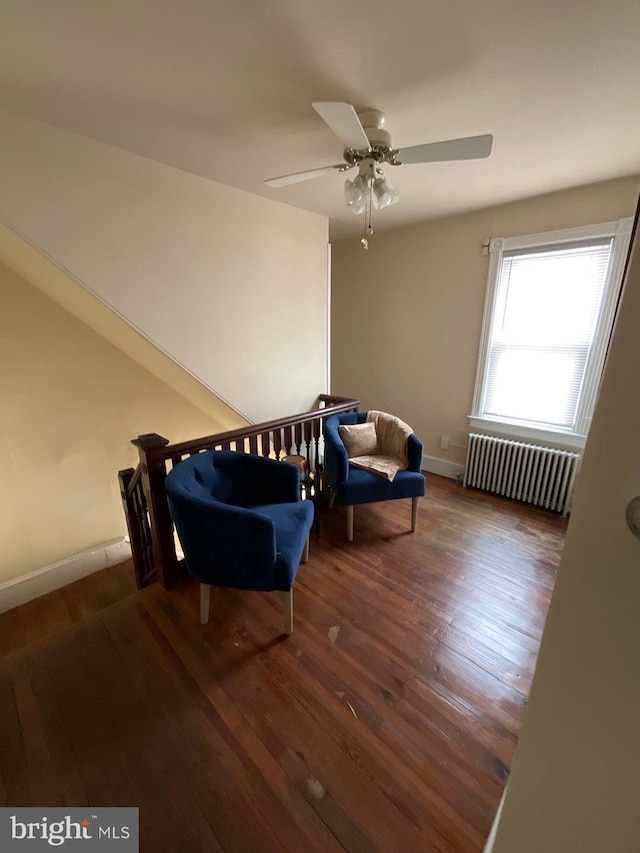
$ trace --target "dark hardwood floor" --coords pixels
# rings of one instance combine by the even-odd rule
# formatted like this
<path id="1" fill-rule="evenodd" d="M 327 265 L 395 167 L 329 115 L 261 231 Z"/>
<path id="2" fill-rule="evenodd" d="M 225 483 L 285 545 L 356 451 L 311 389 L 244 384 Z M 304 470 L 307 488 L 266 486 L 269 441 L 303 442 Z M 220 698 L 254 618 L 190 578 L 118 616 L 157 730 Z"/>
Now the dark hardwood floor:
<path id="1" fill-rule="evenodd" d="M 415 535 L 409 534 L 410 500 L 355 508 L 355 542 L 345 542 L 345 509 L 325 510 L 312 537 L 310 562 L 301 568 L 295 590 L 294 635 L 282 636 L 282 605 L 277 595 L 223 590 L 213 592 L 211 624 L 199 626 L 197 584 L 188 582 L 166 594 L 157 586 L 136 592 L 130 564 L 107 570 L 0 616 L 0 802 L 4 805 L 139 805 L 142 851 L 413 851 L 481 851 L 505 784 L 521 723 L 567 524 L 555 515 L 463 488 L 431 474 Z"/>

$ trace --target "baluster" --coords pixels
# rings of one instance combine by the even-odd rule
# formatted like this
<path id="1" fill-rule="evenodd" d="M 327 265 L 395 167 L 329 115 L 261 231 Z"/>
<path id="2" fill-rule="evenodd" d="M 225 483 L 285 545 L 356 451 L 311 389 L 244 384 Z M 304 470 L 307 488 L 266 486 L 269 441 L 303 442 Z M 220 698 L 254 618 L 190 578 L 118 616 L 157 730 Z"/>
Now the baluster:
<path id="1" fill-rule="evenodd" d="M 249 436 L 249 453 L 253 455 L 258 455 L 258 443 L 256 434 Z"/>
<path id="2" fill-rule="evenodd" d="M 292 429 L 291 425 L 286 425 L 283 430 L 283 446 L 285 451 L 285 455 L 291 455 L 292 445 Z"/>
<path id="3" fill-rule="evenodd" d="M 142 579 L 143 587 L 154 572 L 153 546 L 147 509 L 141 482 L 140 482 L 136 488 L 132 497 L 134 498 L 137 517 L 143 545 L 143 558 L 142 556 L 144 570 Z"/>
<path id="4" fill-rule="evenodd" d="M 235 440 L 234 444 L 235 446 L 235 450 L 238 452 L 245 452 L 245 437 L 243 437 Z"/>
<path id="5" fill-rule="evenodd" d="M 319 420 L 314 420 L 312 425 L 314 442 L 314 475 L 316 479 L 320 466 L 320 454 L 319 450 L 322 420 L 318 419 Z"/>
<path id="6" fill-rule="evenodd" d="M 282 447 L 282 432 L 280 428 L 278 428 L 273 430 L 273 443 L 275 458 L 279 460 L 281 455 Z"/>
<path id="7" fill-rule="evenodd" d="M 325 417 L 314 422 L 315 452 L 315 472 L 316 494 L 317 494 L 324 489 L 323 475 L 324 469 L 323 459 L 321 454 L 320 447 L 322 440 L 322 431 Z"/>
<path id="8" fill-rule="evenodd" d="M 263 457 L 269 457 L 271 452 L 270 441 L 270 436 L 269 431 L 261 434 L 260 438 L 261 440 L 261 449 Z"/>
<path id="9" fill-rule="evenodd" d="M 308 421 L 304 423 L 303 428 L 304 439 L 306 447 L 307 471 L 307 476 L 310 476 L 313 470 L 312 465 L 312 422 Z"/>
<path id="10" fill-rule="evenodd" d="M 132 552 L 136 584 L 139 589 L 143 588 L 145 571 L 144 560 L 144 546 L 140 522 L 135 504 L 135 489 L 130 492 L 129 488 L 136 471 L 131 468 L 119 471 L 119 479 L 121 495 Z"/>
<path id="11" fill-rule="evenodd" d="M 302 439 L 302 424 L 296 423 L 294 428 L 296 451 L 297 455 L 301 455 Z"/>

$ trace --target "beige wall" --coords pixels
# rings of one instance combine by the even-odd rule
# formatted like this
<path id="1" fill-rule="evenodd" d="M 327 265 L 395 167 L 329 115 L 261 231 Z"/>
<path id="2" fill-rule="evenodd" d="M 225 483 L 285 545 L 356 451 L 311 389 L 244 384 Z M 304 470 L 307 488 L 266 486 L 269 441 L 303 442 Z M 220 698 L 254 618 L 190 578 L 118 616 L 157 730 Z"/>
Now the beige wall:
<path id="1" fill-rule="evenodd" d="M 91 293 L 67 272 L 37 250 L 8 227 L 0 222 L 0 261 L 44 293 L 170 387 L 186 398 L 209 416 L 225 430 L 245 425 L 247 421 L 168 355 Z"/>
<path id="2" fill-rule="evenodd" d="M 138 434 L 154 431 L 176 441 L 219 431 L 221 424 L 185 399 L 9 269 L 0 264 L 0 436 L 3 452 L 0 498 L 0 584 L 127 533 L 116 479 L 118 469 L 136 465 L 136 451 L 128 442 Z"/>
<path id="3" fill-rule="evenodd" d="M 638 392 L 638 368 L 640 364 L 640 250 L 638 238 L 586 451 L 566 543 L 545 629 L 523 731 L 517 750 L 493 850 L 497 853 L 634 853 L 640 849 L 640 542 L 630 534 L 623 517 L 628 500 L 640 493 L 640 396 Z"/>
<path id="4" fill-rule="evenodd" d="M 43 123 L 0 111 L 0 221 L 49 258 L 235 409 L 254 422 L 308 409 L 318 394 L 327 389 L 328 351 L 328 319 L 327 218 L 205 179 Z"/>
<path id="5" fill-rule="evenodd" d="M 471 409 L 489 259 L 482 255 L 481 245 L 484 238 L 513 236 L 618 219 L 634 213 L 640 180 L 636 177 L 578 188 L 396 230 L 374 233 L 367 253 L 355 237 L 332 244 L 332 392 L 360 397 L 364 406 L 390 411 L 408 421 L 425 443 L 425 454 L 457 463 L 465 462 L 465 450 L 453 447 L 446 451 L 439 449 L 439 437 L 447 435 L 452 443 L 464 446 L 467 442 L 467 416 Z"/>

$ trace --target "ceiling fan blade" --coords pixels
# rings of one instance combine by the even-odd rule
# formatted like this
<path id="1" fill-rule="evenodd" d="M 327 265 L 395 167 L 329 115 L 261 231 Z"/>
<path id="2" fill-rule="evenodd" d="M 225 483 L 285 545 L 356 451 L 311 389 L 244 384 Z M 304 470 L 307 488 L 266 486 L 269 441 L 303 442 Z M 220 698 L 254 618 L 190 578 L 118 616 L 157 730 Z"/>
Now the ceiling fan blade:
<path id="1" fill-rule="evenodd" d="M 353 106 L 344 102 L 314 102 L 312 106 L 330 128 L 338 137 L 347 148 L 369 151 L 370 143 Z"/>
<path id="2" fill-rule="evenodd" d="M 395 156 L 395 160 L 402 164 L 417 164 L 422 163 L 486 158 L 490 155 L 493 141 L 493 135 L 487 134 L 485 135 L 468 137 L 418 145 L 400 149 Z"/>
<path id="3" fill-rule="evenodd" d="M 319 177 L 328 172 L 335 170 L 346 170 L 347 167 L 345 163 L 313 169 L 265 180 L 264 182 L 267 186 L 277 188 Z"/>

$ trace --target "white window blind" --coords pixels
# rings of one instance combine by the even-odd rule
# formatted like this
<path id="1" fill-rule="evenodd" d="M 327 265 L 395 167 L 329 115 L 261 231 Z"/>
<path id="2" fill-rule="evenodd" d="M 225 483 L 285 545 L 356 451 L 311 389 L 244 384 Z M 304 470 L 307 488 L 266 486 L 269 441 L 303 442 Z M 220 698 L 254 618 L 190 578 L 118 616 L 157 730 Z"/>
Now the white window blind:
<path id="1" fill-rule="evenodd" d="M 557 247 L 517 250 L 504 253 L 499 274 L 495 305 L 489 336 L 486 370 L 482 403 L 482 416 L 531 423 L 568 430 L 574 429 L 589 356 L 598 324 L 611 257 L 613 238 L 595 240 Z"/>

